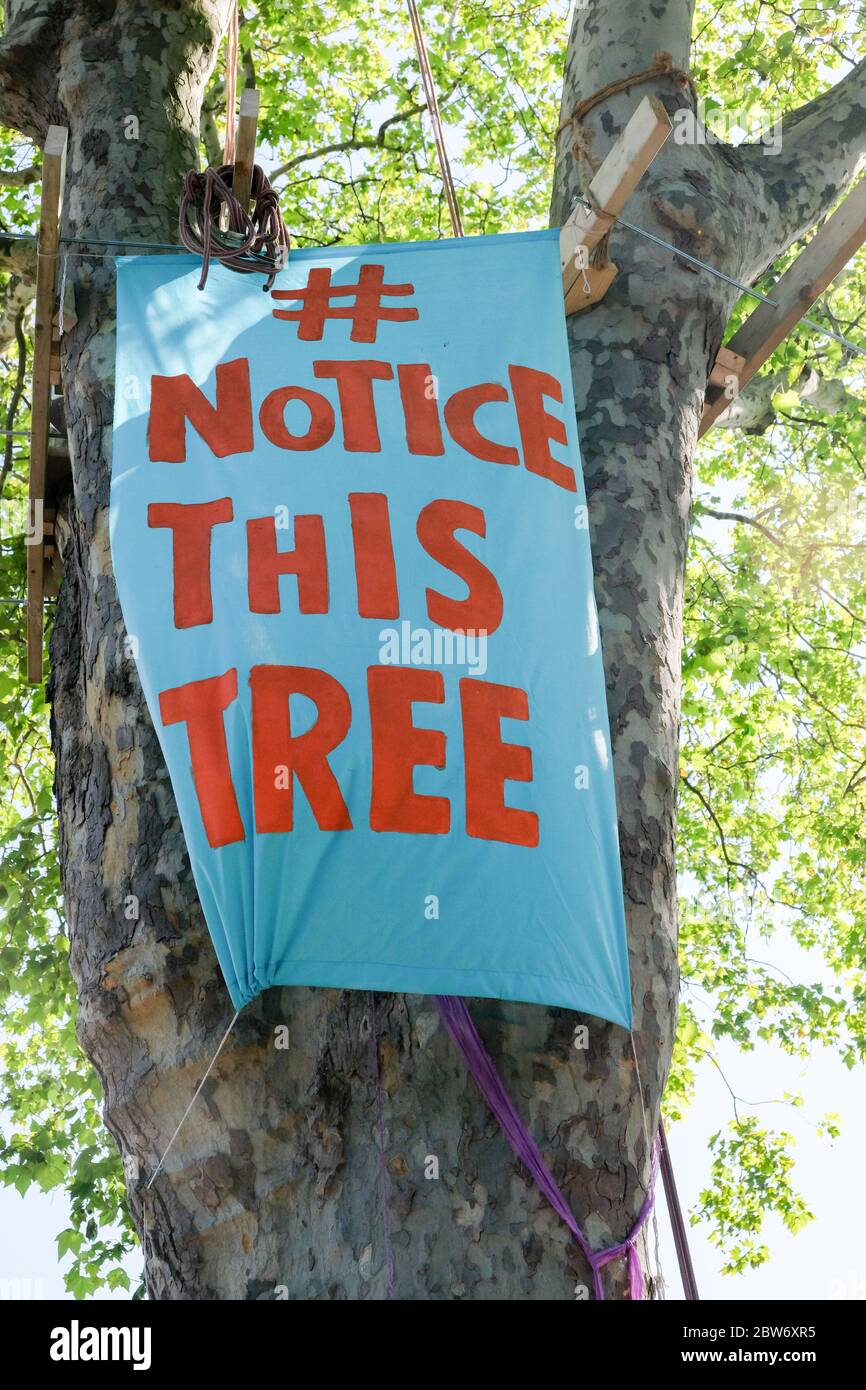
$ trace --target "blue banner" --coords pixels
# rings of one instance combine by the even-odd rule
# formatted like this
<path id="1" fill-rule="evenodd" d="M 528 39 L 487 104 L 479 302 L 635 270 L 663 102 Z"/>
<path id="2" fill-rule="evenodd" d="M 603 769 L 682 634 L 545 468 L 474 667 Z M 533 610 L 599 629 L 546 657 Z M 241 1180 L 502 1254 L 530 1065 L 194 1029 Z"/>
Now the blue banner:
<path id="1" fill-rule="evenodd" d="M 294 251 L 269 291 L 261 278 L 212 267 L 204 291 L 197 290 L 201 263 L 186 255 L 118 258 L 117 369 L 110 530 L 126 636 L 166 758 L 205 916 L 235 1006 L 270 986 L 297 984 L 503 998 L 566 1006 L 631 1026 L 631 1003 L 605 690 L 563 309 L 556 231 L 447 241 Z"/>

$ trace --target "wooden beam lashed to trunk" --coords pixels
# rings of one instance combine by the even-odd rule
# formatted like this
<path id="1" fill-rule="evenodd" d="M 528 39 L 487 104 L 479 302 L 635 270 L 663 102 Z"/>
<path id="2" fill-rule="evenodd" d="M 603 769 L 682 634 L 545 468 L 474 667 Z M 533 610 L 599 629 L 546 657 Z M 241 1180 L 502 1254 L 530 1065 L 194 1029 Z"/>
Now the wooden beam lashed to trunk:
<path id="1" fill-rule="evenodd" d="M 261 94 L 256 89 L 247 87 L 241 92 L 233 184 L 233 191 L 246 212 L 250 201 L 257 136 L 257 124 Z"/>
<path id="2" fill-rule="evenodd" d="M 56 281 L 68 132 L 65 127 L 50 125 L 43 150 L 41 210 L 38 235 L 30 451 L 30 524 L 33 534 L 27 549 L 27 678 L 30 683 L 41 683 L 43 671 L 44 532 L 43 524 L 46 484 L 51 378 L 51 360 Z"/>
<path id="3" fill-rule="evenodd" d="M 613 147 L 593 177 L 587 194 L 591 209 L 579 203 L 560 230 L 560 251 L 566 315 L 576 312 L 601 299 L 619 269 L 611 263 L 598 267 L 589 266 L 580 254 L 580 247 L 590 251 L 611 228 L 643 175 L 672 131 L 670 120 L 662 104 L 655 97 L 645 97 L 636 109 Z"/>
<path id="4" fill-rule="evenodd" d="M 720 352 L 738 355 L 742 364 L 736 373 L 738 392 L 743 389 L 866 240 L 866 178 L 859 183 L 817 233 L 772 289 L 775 307 L 763 303 L 750 315 Z M 731 397 L 711 376 L 698 436 L 703 436 L 731 403 Z"/>
<path id="5" fill-rule="evenodd" d="M 712 386 L 716 386 L 724 390 L 732 377 L 738 382 L 745 364 L 745 358 L 728 347 L 721 347 L 718 352 L 715 363 L 711 371 L 709 381 Z"/>

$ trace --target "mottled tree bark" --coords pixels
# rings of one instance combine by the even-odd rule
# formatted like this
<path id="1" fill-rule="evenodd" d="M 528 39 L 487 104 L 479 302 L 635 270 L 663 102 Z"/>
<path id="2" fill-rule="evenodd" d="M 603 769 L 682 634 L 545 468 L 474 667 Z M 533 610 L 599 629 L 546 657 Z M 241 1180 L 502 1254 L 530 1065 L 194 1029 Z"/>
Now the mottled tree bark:
<path id="1" fill-rule="evenodd" d="M 197 902 L 170 785 L 130 660 L 111 571 L 107 526 L 114 349 L 113 268 L 105 259 L 73 263 L 78 323 L 64 338 L 64 383 L 75 490 L 62 524 L 64 579 L 52 644 L 52 694 L 63 873 L 83 1045 L 105 1083 L 105 1120 L 124 1153 L 140 1163 L 128 1194 L 139 1229 L 147 1228 L 147 1282 L 153 1298 L 383 1298 L 386 1282 L 375 1076 L 377 1054 L 383 1084 L 388 1206 L 398 1299 L 569 1299 L 591 1280 L 573 1241 L 517 1165 L 438 1024 L 430 998 L 379 995 L 376 1025 L 365 993 L 297 988 L 270 991 L 247 1007 L 153 1189 L 144 1189 L 232 1014 Z M 735 293 L 623 231 L 610 248 L 623 272 L 601 305 L 569 323 L 609 694 L 634 990 L 639 1081 L 628 1034 L 590 1018 L 587 1050 L 573 1046 L 575 1016 L 564 1010 L 476 1000 L 474 1014 L 512 1092 L 595 1247 L 623 1238 L 642 1202 L 649 1164 L 643 1121 L 654 1131 L 671 1049 L 677 994 L 674 842 L 683 582 L 694 448 L 705 386 Z M 70 125 L 66 233 L 173 240 L 181 174 L 194 163 L 202 92 L 228 12 L 228 0 L 41 3 L 7 4 L 7 36 L 0 52 L 0 118 L 39 139 L 51 119 Z M 825 187 L 805 189 L 791 165 L 787 193 L 758 151 L 668 143 L 629 208 L 630 218 L 733 273 L 753 275 L 823 212 L 856 170 L 866 124 L 851 83 L 806 115 L 810 151 L 824 141 Z M 577 10 L 565 78 L 563 112 L 611 79 L 646 67 L 659 48 L 686 67 L 692 8 L 683 0 L 594 2 Z M 603 156 L 641 97 L 651 90 L 672 110 L 692 100 L 688 88 L 662 77 L 598 105 L 586 119 L 595 157 Z M 581 184 L 568 131 L 560 136 L 552 215 L 561 222 Z M 609 1296 L 624 1297 L 624 1270 L 615 1264 L 604 1275 Z M 290 1048 L 274 1046 L 281 1024 L 288 1024 Z M 139 121 L 138 139 L 127 139 L 129 114 Z M 137 921 L 125 915 L 131 896 L 141 905 Z"/>

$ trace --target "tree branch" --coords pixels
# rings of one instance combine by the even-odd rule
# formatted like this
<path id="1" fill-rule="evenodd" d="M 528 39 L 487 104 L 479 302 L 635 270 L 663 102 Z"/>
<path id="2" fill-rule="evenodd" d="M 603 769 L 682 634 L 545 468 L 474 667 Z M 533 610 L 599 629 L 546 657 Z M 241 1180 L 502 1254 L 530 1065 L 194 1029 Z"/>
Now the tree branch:
<path id="1" fill-rule="evenodd" d="M 790 385 L 786 368 L 754 379 L 742 394 L 733 399 L 730 405 L 717 419 L 715 427 L 762 435 L 780 415 L 772 399 L 780 392 L 795 391 L 802 403 L 832 415 L 844 410 L 851 411 L 863 409 L 865 403 L 861 396 L 851 391 L 841 380 L 825 378 L 815 369 L 806 365 L 797 381 Z"/>
<path id="2" fill-rule="evenodd" d="M 301 164 L 334 153 L 361 150 L 390 149 L 385 143 L 385 135 L 392 126 L 424 112 L 428 108 L 426 103 L 415 103 L 381 122 L 375 135 L 367 138 L 350 138 L 343 141 L 328 144 L 296 156 L 272 172 L 270 178 L 272 182 Z M 444 103 L 454 90 L 453 86 L 440 100 Z"/>
<path id="3" fill-rule="evenodd" d="M 209 166 L 216 168 L 222 164 L 222 147 L 214 110 L 211 105 L 203 103 L 200 115 L 200 138 L 205 150 L 206 159 Z"/>
<path id="4" fill-rule="evenodd" d="M 245 85 L 252 87 L 258 85 L 252 48 L 241 46 L 240 63 Z M 239 30 L 243 28 L 248 21 L 244 13 L 243 9 L 239 9 Z"/>
<path id="5" fill-rule="evenodd" d="M 24 279 L 32 280 L 35 287 L 36 269 L 36 238 L 29 240 L 20 240 L 0 232 L 0 271 L 19 276 Z"/>
<path id="6" fill-rule="evenodd" d="M 712 806 L 700 788 L 689 780 L 687 776 L 680 774 L 680 785 L 684 786 L 693 793 L 701 803 L 705 811 L 715 828 L 719 837 L 719 844 L 727 871 L 726 876 L 730 887 L 731 870 L 741 870 L 758 882 L 757 874 L 751 866 L 730 857 L 723 828 Z"/>
<path id="7" fill-rule="evenodd" d="M 769 528 L 757 518 L 741 513 L 714 509 L 701 505 L 701 514 L 720 520 L 728 520 L 753 527 L 766 537 L 775 547 L 785 550 L 785 543 Z"/>
<path id="8" fill-rule="evenodd" d="M 25 311 L 35 296 L 35 282 L 25 282 L 12 275 L 6 287 L 0 312 L 0 353 L 4 352 L 10 343 L 17 335 L 17 327 Z"/>
<path id="9" fill-rule="evenodd" d="M 31 166 L 18 170 L 0 170 L 0 186 L 7 187 L 22 187 L 39 182 L 42 176 L 41 166 Z"/>
<path id="10" fill-rule="evenodd" d="M 0 232 L 0 271 L 7 273 L 10 277 L 6 285 L 0 310 L 0 352 L 4 351 L 15 336 L 15 326 L 18 316 L 28 305 L 35 295 L 36 255 L 35 241 L 24 241 L 5 237 Z"/>
<path id="11" fill-rule="evenodd" d="M 69 12 L 64 0 L 21 0 L 0 42 L 0 123 L 19 131 L 41 146 L 49 124 L 63 113 L 58 110 L 56 64 L 51 60 L 61 41 L 63 28 Z M 7 4 L 6 13 L 9 22 L 11 6 Z M 46 83 L 46 74 L 56 74 Z"/>
<path id="12" fill-rule="evenodd" d="M 755 211 L 752 221 L 754 261 L 749 278 L 755 278 L 788 248 L 825 217 L 866 166 L 866 58 L 849 71 L 839 83 L 789 115 L 782 121 L 780 149 L 774 155 L 770 144 L 739 146 L 737 152 L 745 161 L 747 170 L 755 182 Z"/>

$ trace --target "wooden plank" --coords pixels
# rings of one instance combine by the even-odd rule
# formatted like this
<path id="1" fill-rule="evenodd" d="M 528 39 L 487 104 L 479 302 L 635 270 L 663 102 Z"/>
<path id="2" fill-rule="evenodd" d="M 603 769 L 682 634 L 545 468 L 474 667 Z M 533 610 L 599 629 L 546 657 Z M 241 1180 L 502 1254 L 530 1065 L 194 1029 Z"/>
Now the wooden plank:
<path id="1" fill-rule="evenodd" d="M 739 390 L 743 389 L 866 240 L 866 179 L 863 179 L 817 232 L 807 246 L 774 286 L 770 295 L 778 307 L 760 304 L 733 336 L 726 348 L 744 358 L 744 363 L 739 375 Z M 731 402 L 718 386 L 710 386 L 698 435 L 705 434 Z"/>
<path id="2" fill-rule="evenodd" d="M 260 93 L 255 88 L 245 88 L 241 94 L 233 183 L 233 191 L 245 210 L 249 207 L 255 155 L 257 132 L 257 123 L 260 101 Z"/>
<path id="3" fill-rule="evenodd" d="M 50 368 L 50 379 L 52 387 L 59 386 L 61 382 L 61 365 L 60 342 L 59 338 L 53 337 L 51 345 Z"/>
<path id="4" fill-rule="evenodd" d="M 606 293 L 619 271 L 619 267 L 609 261 L 600 267 L 586 267 L 586 282 L 582 270 L 573 283 L 565 298 L 565 311 L 566 315 L 578 312 L 600 301 Z"/>
<path id="5" fill-rule="evenodd" d="M 738 382 L 745 363 L 745 358 L 741 355 L 724 346 L 719 349 L 717 357 L 709 377 L 709 383 L 723 389 L 727 386 L 729 377 L 736 377 Z"/>
<path id="6" fill-rule="evenodd" d="M 31 421 L 30 483 L 31 521 L 35 521 L 45 499 L 51 374 L 52 323 L 55 309 L 56 278 L 68 133 L 65 127 L 50 125 L 43 150 L 41 210 L 38 235 Z M 44 566 L 43 537 L 40 533 L 27 548 L 27 678 L 30 683 L 39 683 L 42 679 Z"/>
<path id="7" fill-rule="evenodd" d="M 560 250 L 564 297 L 566 301 L 576 279 L 582 274 L 576 263 L 577 248 L 584 246 L 591 249 L 611 227 L 615 218 L 621 212 L 639 181 L 670 134 L 672 127 L 664 107 L 655 97 L 647 96 L 642 100 L 593 178 L 589 188 L 589 201 L 602 210 L 602 214 L 578 204 L 562 227 L 560 234 Z"/>

